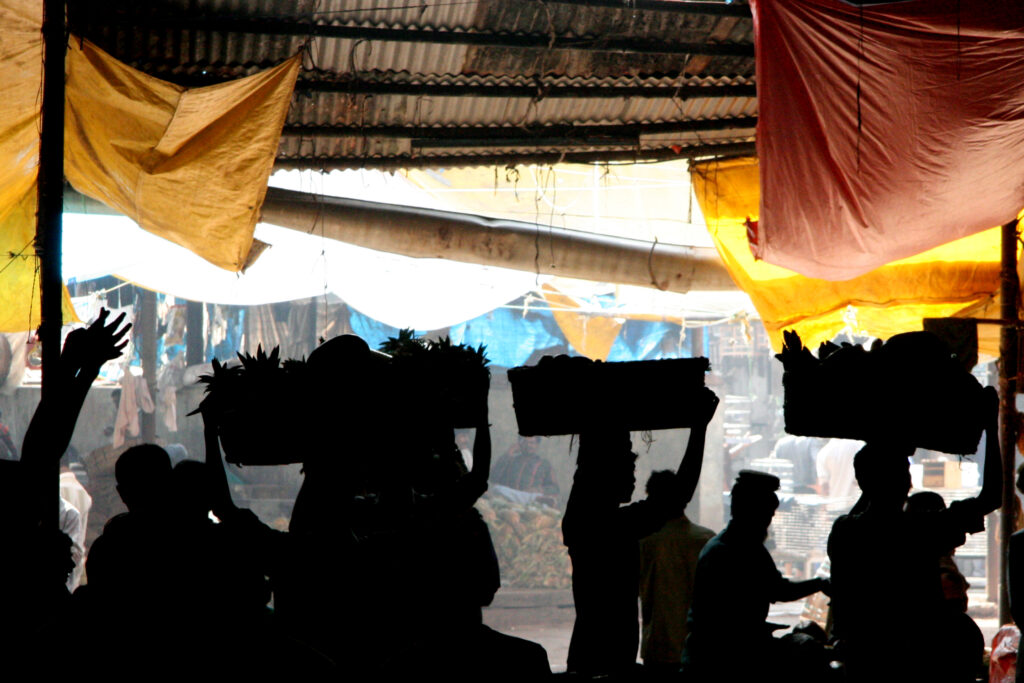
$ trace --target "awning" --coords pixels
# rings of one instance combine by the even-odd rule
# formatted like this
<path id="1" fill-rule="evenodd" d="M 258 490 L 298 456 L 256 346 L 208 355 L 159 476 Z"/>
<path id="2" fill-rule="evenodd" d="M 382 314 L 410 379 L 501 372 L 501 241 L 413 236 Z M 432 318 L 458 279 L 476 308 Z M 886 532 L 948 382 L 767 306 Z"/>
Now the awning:
<path id="1" fill-rule="evenodd" d="M 758 220 L 759 180 L 758 160 L 749 158 L 694 165 L 691 172 L 695 190 L 714 242 L 736 284 L 750 296 L 776 349 L 780 349 L 783 329 L 794 329 L 811 348 L 844 330 L 884 338 L 900 332 L 922 329 L 923 317 L 948 317 L 960 314 L 985 315 L 1000 288 L 1000 228 L 992 228 L 911 257 L 890 263 L 858 277 L 839 282 L 811 278 L 754 258 L 747 241 L 747 222 Z M 982 352 L 999 355 L 989 336 L 982 339 Z"/>
<path id="2" fill-rule="evenodd" d="M 1017 0 L 962 2 L 958 0 L 920 0 L 860 8 L 835 0 L 753 0 L 759 103 L 757 146 L 762 166 L 760 219 L 750 238 L 755 254 L 766 261 L 820 279 L 845 280 L 1012 219 L 1024 205 L 1024 4 Z"/>

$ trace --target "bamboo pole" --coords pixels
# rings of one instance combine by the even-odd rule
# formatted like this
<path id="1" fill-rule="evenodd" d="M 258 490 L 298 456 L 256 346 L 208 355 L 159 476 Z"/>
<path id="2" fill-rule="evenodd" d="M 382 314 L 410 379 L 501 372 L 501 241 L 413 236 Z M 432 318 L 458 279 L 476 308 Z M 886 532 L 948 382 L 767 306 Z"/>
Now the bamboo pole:
<path id="1" fill-rule="evenodd" d="M 39 335 L 42 357 L 42 398 L 52 400 L 57 388 L 61 335 L 63 320 L 62 299 L 63 290 L 61 249 L 62 241 L 64 116 L 64 66 L 66 45 L 64 0 L 45 0 L 43 4 L 43 25 L 44 55 L 39 164 L 37 186 L 37 222 L 35 244 L 40 282 L 40 316 Z M 56 495 L 39 502 L 39 510 L 46 510 L 46 523 L 59 526 L 59 511 Z M 59 463 L 53 460 L 53 481 L 55 489 L 59 478 Z"/>
<path id="2" fill-rule="evenodd" d="M 1000 338 L 999 392 L 1000 396 L 1000 445 L 1003 462 L 1003 499 L 1000 517 L 999 544 L 999 617 L 1001 625 L 1012 622 L 1009 606 L 1007 559 L 1009 544 L 1015 525 L 1014 491 L 1016 452 L 1016 405 L 1018 356 L 1018 303 L 1020 288 L 1017 267 L 1018 222 L 1015 218 L 1002 226 L 1001 317 L 1009 323 L 1002 327 Z"/>
<path id="3" fill-rule="evenodd" d="M 157 301 L 156 292 L 149 290 L 141 290 L 140 307 L 137 332 L 141 337 L 140 354 L 144 379 L 151 397 L 156 404 L 157 398 Z M 143 412 L 140 419 L 141 437 L 145 443 L 156 443 L 156 408 L 152 413 Z"/>

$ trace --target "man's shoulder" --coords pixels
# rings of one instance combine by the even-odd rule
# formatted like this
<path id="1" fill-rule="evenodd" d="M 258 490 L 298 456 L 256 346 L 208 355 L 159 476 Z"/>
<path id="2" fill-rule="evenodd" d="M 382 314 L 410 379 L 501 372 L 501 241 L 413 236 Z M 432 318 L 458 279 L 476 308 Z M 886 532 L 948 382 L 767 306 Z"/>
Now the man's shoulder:
<path id="1" fill-rule="evenodd" d="M 716 532 L 709 528 L 699 525 L 690 523 L 690 533 L 692 537 L 710 540 L 716 536 Z"/>
<path id="2" fill-rule="evenodd" d="M 708 540 L 714 537 L 717 532 L 693 522 L 684 514 L 665 523 L 664 529 L 673 528 L 678 534 L 683 535 L 689 538 L 701 538 Z"/>
<path id="3" fill-rule="evenodd" d="M 730 549 L 726 538 L 723 537 L 724 531 L 712 536 L 705 544 L 700 554 L 700 561 L 708 557 L 715 557 L 720 555 L 729 553 Z"/>

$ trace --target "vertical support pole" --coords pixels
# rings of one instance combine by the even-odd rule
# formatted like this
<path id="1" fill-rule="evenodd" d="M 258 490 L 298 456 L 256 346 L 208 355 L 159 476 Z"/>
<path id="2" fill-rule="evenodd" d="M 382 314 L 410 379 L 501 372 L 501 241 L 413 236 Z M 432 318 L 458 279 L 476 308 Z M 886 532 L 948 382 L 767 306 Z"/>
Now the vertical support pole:
<path id="1" fill-rule="evenodd" d="M 157 349 L 157 328 L 156 293 L 149 290 L 142 290 L 141 309 L 139 316 L 139 324 L 142 341 L 140 352 L 144 379 L 151 395 L 156 403 Z M 156 439 L 156 411 L 150 413 L 143 412 L 140 421 L 142 440 L 147 443 L 154 443 Z"/>
<path id="2" fill-rule="evenodd" d="M 1003 501 L 1000 516 L 999 549 L 1000 564 L 999 617 L 1001 625 L 1012 622 L 1009 606 L 1007 559 L 1010 540 L 1015 524 L 1014 491 L 1016 451 L 1016 405 L 1018 358 L 1018 333 L 1017 328 L 1020 285 L 1017 270 L 1017 246 L 1018 240 L 1017 219 L 1002 225 L 1001 316 L 1006 322 L 1001 329 L 1000 342 L 999 390 L 1000 396 L 1000 444 L 1003 461 Z"/>
<path id="3" fill-rule="evenodd" d="M 204 328 L 204 308 L 201 302 L 188 301 L 186 305 L 186 362 L 188 366 L 201 364 L 205 361 L 204 354 L 205 341 Z"/>
<path id="4" fill-rule="evenodd" d="M 40 278 L 40 317 L 39 334 L 42 356 L 42 399 L 55 400 L 63 316 L 62 303 L 62 240 L 65 54 L 66 46 L 64 0 L 45 0 L 43 4 L 43 19 L 42 30 L 44 47 L 43 84 L 39 164 L 37 184 L 37 225 L 35 242 Z M 49 510 L 45 522 L 56 527 L 59 523 L 56 495 L 40 502 L 39 510 Z M 52 462 L 54 494 L 57 489 L 59 474 L 58 460 Z"/>

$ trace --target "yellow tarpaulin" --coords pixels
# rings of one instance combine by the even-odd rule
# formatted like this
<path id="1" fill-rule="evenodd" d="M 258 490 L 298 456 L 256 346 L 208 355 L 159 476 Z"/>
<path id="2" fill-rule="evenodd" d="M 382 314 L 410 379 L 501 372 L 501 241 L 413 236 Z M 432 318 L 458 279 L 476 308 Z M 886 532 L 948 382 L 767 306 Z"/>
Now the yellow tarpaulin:
<path id="1" fill-rule="evenodd" d="M 0 332 L 33 331 L 40 323 L 38 265 L 34 244 L 36 213 L 36 183 L 38 160 L 43 45 L 40 31 L 42 3 L 37 0 L 6 0 L 0 4 L 0 134 Z M 63 304 L 65 323 L 76 320 L 66 289 Z"/>
<path id="2" fill-rule="evenodd" d="M 747 243 L 746 220 L 757 220 L 759 208 L 759 181 L 757 159 L 739 159 L 695 164 L 691 170 L 693 186 L 713 240 L 735 283 L 750 296 L 776 349 L 780 348 L 783 329 L 794 329 L 811 348 L 846 329 L 884 339 L 901 332 L 922 329 L 922 318 L 977 314 L 988 309 L 1000 287 L 1000 228 L 994 228 L 884 266 L 852 280 L 834 282 L 805 277 L 789 270 L 754 259 Z M 999 355 L 986 338 L 981 339 L 981 351 L 993 355 Z"/>
<path id="3" fill-rule="evenodd" d="M 191 250 L 216 265 L 234 271 L 243 270 L 254 250 L 253 230 L 260 211 L 301 60 L 298 55 L 272 70 L 225 84 L 188 90 L 150 77 L 122 64 L 84 40 L 70 39 L 66 64 L 65 175 L 76 188 L 135 219 L 143 228 Z M 38 265 L 34 247 L 42 71 L 41 5 L 35 0 L 3 0 L 0 4 L 0 180 L 0 333 L 34 329 L 40 322 Z M 64 321 L 75 321 L 73 307 L 65 289 Z"/>
<path id="4" fill-rule="evenodd" d="M 611 349 L 624 323 L 623 319 L 604 316 L 593 316 L 573 311 L 580 307 L 580 303 L 574 298 L 560 292 L 550 285 L 545 284 L 540 291 L 549 305 L 554 319 L 571 345 L 582 355 L 594 360 L 606 360 Z"/>
<path id="5" fill-rule="evenodd" d="M 65 175 L 76 189 L 127 215 L 145 229 L 190 250 L 219 267 L 238 272 L 245 267 L 253 241 L 253 232 L 263 200 L 301 62 L 299 54 L 274 69 L 216 86 L 188 89 L 150 77 L 120 62 L 88 42 L 72 38 L 68 47 L 65 134 Z"/>

